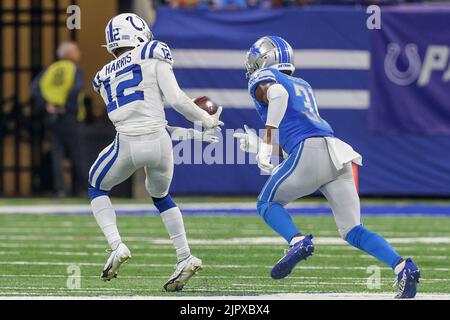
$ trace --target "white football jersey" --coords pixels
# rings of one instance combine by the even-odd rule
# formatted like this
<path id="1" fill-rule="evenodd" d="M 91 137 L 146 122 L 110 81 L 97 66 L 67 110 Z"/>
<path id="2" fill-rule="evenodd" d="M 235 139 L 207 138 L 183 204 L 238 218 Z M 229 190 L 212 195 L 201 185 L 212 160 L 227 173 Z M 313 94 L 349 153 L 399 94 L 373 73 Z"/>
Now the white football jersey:
<path id="1" fill-rule="evenodd" d="M 160 61 L 164 61 L 172 65 L 173 61 L 169 47 L 165 44 L 156 40 L 144 44 L 126 53 L 104 66 L 96 75 L 93 81 L 93 87 L 102 97 L 106 105 L 109 118 L 116 128 L 117 132 L 127 135 L 141 135 L 153 133 L 164 129 L 167 124 L 164 111 L 163 95 L 158 85 L 156 74 L 156 64 Z"/>

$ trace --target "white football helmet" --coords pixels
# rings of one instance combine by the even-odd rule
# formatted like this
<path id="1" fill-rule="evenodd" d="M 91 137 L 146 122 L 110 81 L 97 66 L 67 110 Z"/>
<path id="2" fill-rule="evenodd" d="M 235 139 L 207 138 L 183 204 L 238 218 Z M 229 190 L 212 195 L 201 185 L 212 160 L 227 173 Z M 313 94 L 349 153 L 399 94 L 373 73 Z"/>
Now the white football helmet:
<path id="1" fill-rule="evenodd" d="M 135 14 L 131 13 L 125 13 L 113 17 L 108 23 L 105 30 L 107 51 L 114 56 L 114 51 L 119 48 L 126 47 L 131 47 L 135 48 L 143 43 L 153 40 L 153 35 L 147 23 L 142 18 Z"/>

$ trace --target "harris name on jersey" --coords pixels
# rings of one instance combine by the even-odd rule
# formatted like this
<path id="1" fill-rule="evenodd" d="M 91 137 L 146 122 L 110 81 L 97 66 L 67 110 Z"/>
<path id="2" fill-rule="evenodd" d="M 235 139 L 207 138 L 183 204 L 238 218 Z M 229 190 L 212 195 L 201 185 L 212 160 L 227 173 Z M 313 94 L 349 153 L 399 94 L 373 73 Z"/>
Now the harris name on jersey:
<path id="1" fill-rule="evenodd" d="M 119 59 L 113 61 L 109 64 L 105 66 L 105 74 L 108 75 L 113 72 L 122 68 L 132 61 L 132 57 L 131 52 L 125 56 Z"/>

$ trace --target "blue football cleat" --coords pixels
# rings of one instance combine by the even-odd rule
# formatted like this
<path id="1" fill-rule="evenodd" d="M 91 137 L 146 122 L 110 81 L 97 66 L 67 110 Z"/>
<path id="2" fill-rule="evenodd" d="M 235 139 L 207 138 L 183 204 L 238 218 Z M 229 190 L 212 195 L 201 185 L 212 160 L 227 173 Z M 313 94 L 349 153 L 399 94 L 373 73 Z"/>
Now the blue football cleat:
<path id="1" fill-rule="evenodd" d="M 282 279 L 289 275 L 292 271 L 296 264 L 312 255 L 314 251 L 314 246 L 312 242 L 313 235 L 308 235 L 302 240 L 294 244 L 287 252 L 283 258 L 281 258 L 273 268 L 271 272 L 271 277 L 274 279 Z"/>
<path id="2" fill-rule="evenodd" d="M 403 299 L 414 298 L 416 295 L 417 288 L 419 281 L 420 275 L 420 271 L 416 264 L 409 258 L 407 258 L 404 268 L 401 271 L 397 276 L 395 287 L 396 285 L 398 292 L 395 298 L 399 299 Z"/>

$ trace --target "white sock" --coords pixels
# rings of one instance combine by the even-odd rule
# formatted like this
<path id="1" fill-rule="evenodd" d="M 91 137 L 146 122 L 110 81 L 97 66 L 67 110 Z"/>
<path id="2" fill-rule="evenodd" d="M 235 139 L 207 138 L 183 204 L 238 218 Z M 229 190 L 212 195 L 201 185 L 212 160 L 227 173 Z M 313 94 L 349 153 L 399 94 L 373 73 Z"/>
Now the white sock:
<path id="1" fill-rule="evenodd" d="M 182 261 L 190 256 L 190 249 L 187 240 L 182 215 L 178 207 L 173 207 L 161 213 L 160 215 L 168 233 L 172 241 L 175 248 L 178 261 Z"/>
<path id="2" fill-rule="evenodd" d="M 398 274 L 402 271 L 405 266 L 406 260 L 403 261 L 396 266 L 394 270 L 396 274 Z"/>
<path id="3" fill-rule="evenodd" d="M 304 239 L 306 237 L 304 236 L 298 236 L 293 238 L 292 238 L 290 242 L 290 246 L 292 246 L 298 242 Z"/>
<path id="4" fill-rule="evenodd" d="M 107 196 L 101 196 L 96 198 L 91 201 L 91 207 L 95 218 L 98 224 L 102 230 L 107 240 L 111 250 L 116 250 L 120 243 L 122 243 L 121 238 L 118 231 L 116 221 L 116 214 L 109 197 Z"/>

